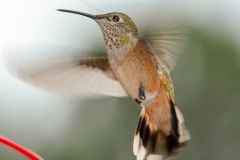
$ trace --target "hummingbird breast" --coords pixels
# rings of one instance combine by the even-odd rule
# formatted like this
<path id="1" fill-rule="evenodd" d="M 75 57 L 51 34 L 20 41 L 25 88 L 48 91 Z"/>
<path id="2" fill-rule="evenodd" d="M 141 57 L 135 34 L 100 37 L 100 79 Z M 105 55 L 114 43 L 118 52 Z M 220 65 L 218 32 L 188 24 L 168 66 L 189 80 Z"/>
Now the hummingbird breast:
<path id="1" fill-rule="evenodd" d="M 141 102 L 141 105 L 145 105 L 150 101 L 159 93 L 160 89 L 160 80 L 161 82 L 160 76 L 157 71 L 158 67 L 158 64 L 152 53 L 149 53 L 148 47 L 143 43 L 139 40 L 134 47 L 126 53 L 125 53 L 123 57 L 117 61 L 111 64 L 111 67 L 114 74 L 116 78 L 121 84 L 125 90 L 129 95 L 130 96 L 137 101 Z M 143 100 L 139 100 L 139 87 L 141 90 L 141 86 L 143 88 L 145 96 Z"/>

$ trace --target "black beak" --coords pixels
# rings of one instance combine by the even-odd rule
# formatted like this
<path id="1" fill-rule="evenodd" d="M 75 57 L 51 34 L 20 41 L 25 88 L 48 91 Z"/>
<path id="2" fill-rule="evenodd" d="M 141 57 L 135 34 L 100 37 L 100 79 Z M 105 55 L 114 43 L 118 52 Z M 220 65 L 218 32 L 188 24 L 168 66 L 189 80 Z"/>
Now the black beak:
<path id="1" fill-rule="evenodd" d="M 86 13 L 76 11 L 61 9 L 57 9 L 57 11 L 65 12 L 77 14 L 88 17 L 94 19 L 98 19 L 98 17 L 94 15 Z"/>

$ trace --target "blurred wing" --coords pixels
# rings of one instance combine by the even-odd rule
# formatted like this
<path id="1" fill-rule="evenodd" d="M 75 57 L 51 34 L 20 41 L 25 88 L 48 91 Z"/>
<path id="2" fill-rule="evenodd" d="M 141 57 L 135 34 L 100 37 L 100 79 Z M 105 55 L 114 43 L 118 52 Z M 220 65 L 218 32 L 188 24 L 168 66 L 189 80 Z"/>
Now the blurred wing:
<path id="1" fill-rule="evenodd" d="M 179 55 L 183 50 L 187 43 L 188 38 L 188 34 L 185 28 L 179 27 L 180 28 L 166 29 L 162 29 L 162 31 L 160 31 L 161 29 L 154 31 L 146 31 L 141 34 L 141 36 L 145 41 L 149 43 L 157 55 L 158 62 L 169 72 L 173 70 Z"/>
<path id="2" fill-rule="evenodd" d="M 48 47 L 44 46 L 45 48 L 37 46 L 26 46 L 18 48 L 17 46 L 7 48 L 4 53 L 6 67 L 11 73 L 23 81 L 42 89 L 52 92 L 67 96 L 78 98 L 85 98 L 92 97 L 96 98 L 100 96 L 110 96 L 123 97 L 128 96 L 120 84 L 116 80 L 109 66 L 107 57 L 93 57 L 81 59 L 76 52 L 80 51 L 72 51 L 68 49 L 57 46 L 52 47 L 52 46 Z M 72 54 L 63 54 L 63 52 L 67 52 Z"/>

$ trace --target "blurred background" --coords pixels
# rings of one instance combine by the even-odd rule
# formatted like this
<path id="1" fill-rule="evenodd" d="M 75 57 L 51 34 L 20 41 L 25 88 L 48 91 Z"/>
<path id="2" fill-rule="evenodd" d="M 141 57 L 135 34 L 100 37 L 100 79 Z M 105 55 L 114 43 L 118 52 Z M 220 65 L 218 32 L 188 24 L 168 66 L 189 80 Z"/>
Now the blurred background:
<path id="1" fill-rule="evenodd" d="M 141 108 L 129 98 L 119 98 L 109 97 L 101 99 L 81 100 L 68 98 L 39 89 L 23 82 L 8 72 L 5 66 L 6 61 L 3 56 L 12 52 L 16 53 L 25 51 L 40 53 L 40 49 L 48 53 L 61 51 L 81 53 L 85 49 L 93 49 L 104 48 L 102 36 L 99 28 L 95 22 L 87 18 L 76 15 L 58 12 L 54 10 L 60 8 L 81 11 L 94 14 L 99 14 L 116 11 L 128 14 L 136 23 L 140 30 L 146 26 L 169 25 L 175 22 L 185 24 L 190 30 L 190 39 L 174 70 L 171 74 L 175 88 L 176 103 L 184 114 L 186 125 L 191 134 L 191 138 L 186 149 L 182 151 L 178 159 L 211 160 L 223 160 L 227 159 L 240 160 L 240 121 L 239 117 L 240 109 L 240 31 L 240 2 L 234 1 L 151 1 L 143 0 L 139 1 L 111 0 L 92 1 L 70 0 L 66 1 L 60 0 L 0 0 L 0 51 L 1 55 L 0 70 L 0 134 L 5 136 L 31 149 L 45 159 L 54 160 L 61 160 L 70 159 L 75 160 L 84 159 L 89 160 L 100 159 L 129 160 L 135 158 L 132 152 L 133 136 Z M 26 158 L 7 147 L 0 145 L 0 160 L 25 160 Z"/>

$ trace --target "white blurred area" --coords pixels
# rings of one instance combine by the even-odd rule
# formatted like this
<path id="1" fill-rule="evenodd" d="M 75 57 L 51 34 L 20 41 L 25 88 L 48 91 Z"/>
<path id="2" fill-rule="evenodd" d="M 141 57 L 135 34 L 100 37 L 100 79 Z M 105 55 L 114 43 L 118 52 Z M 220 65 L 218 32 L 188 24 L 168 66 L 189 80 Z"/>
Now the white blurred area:
<path id="1" fill-rule="evenodd" d="M 72 110 L 71 106 L 79 106 L 79 101 L 77 104 L 73 104 L 75 101 L 69 99 L 65 99 L 38 89 L 22 82 L 8 73 L 4 67 L 5 60 L 2 53 L 7 46 L 19 46 L 27 44 L 53 44 L 61 46 L 70 46 L 75 47 L 77 46 L 72 38 L 73 34 L 68 37 L 68 34 L 62 35 L 68 28 L 66 28 L 64 20 L 64 14 L 62 15 L 53 9 L 64 7 L 74 7 L 73 3 L 76 3 L 83 8 L 91 10 L 89 6 L 84 3 L 77 1 L 73 2 L 72 4 L 65 1 L 53 1 L 7 0 L 0 1 L 0 23 L 1 27 L 0 32 L 1 37 L 0 38 L 1 66 L 0 71 L 0 112 L 2 113 L 0 117 L 0 125 L 5 127 L 0 127 L 0 134 L 11 135 L 12 130 L 18 130 L 18 132 L 28 132 L 31 128 L 34 136 L 43 136 L 42 138 L 52 139 L 56 138 L 56 135 L 63 133 L 68 123 Z M 10 130 L 2 130 L 2 128 L 7 128 Z M 23 137 L 20 133 L 19 136 Z M 31 48 L 29 49 L 33 50 L 35 49 Z"/>
<path id="2" fill-rule="evenodd" d="M 228 36 L 236 47 L 240 47 L 240 2 L 236 1 L 162 1 L 135 0 L 133 1 L 125 0 L 90 0 L 86 1 L 76 0 L 70 0 L 66 1 L 60 0 L 1 0 L 0 3 L 0 99 L 0 134 L 17 141 L 32 148 L 36 149 L 44 143 L 51 141 L 57 141 L 59 137 L 68 133 L 68 127 L 74 119 L 75 111 L 81 108 L 82 101 L 52 94 L 29 85 L 12 76 L 5 68 L 6 59 L 4 57 L 4 50 L 10 46 L 19 46 L 27 44 L 37 44 L 45 46 L 51 45 L 57 47 L 79 51 L 94 47 L 96 43 L 103 45 L 103 39 L 99 28 L 95 22 L 87 18 L 72 14 L 58 12 L 54 9 L 64 9 L 75 10 L 95 14 L 99 14 L 116 11 L 122 12 L 128 14 L 136 23 L 139 29 L 158 23 L 170 23 L 175 20 L 181 20 L 193 26 L 198 26 L 209 29 L 214 33 L 219 31 Z M 112 120 L 110 116 L 100 121 Z M 49 50 L 54 49 L 49 46 Z"/>
<path id="3" fill-rule="evenodd" d="M 80 1 L 60 1 L 16 0 L 0 0 L 0 51 L 1 55 L 0 70 L 0 134 L 12 139 L 32 149 L 37 148 L 47 142 L 54 142 L 69 131 L 68 126 L 71 121 L 75 109 L 80 107 L 81 105 L 80 101 L 66 98 L 55 95 L 29 85 L 12 76 L 6 69 L 4 64 L 6 59 L 2 56 L 4 51 L 9 46 L 17 47 L 28 44 L 34 44 L 41 45 L 44 47 L 49 47 L 49 50 L 54 49 L 50 47 L 54 45 L 64 49 L 69 48 L 78 48 L 78 44 L 80 41 L 83 46 L 88 41 L 82 41 L 79 34 L 72 32 L 74 30 L 78 32 L 79 23 L 83 23 L 85 19 L 78 21 L 78 27 L 73 25 L 77 24 L 74 16 L 69 16 L 56 11 L 57 8 L 66 8 L 80 10 L 85 10 L 91 12 L 95 10 L 92 7 L 85 3 Z M 0 145 L 0 154 L 7 157 L 13 153 Z M 82 34 L 86 33 L 87 26 L 82 25 Z M 17 154 L 15 158 L 21 158 Z M 34 47 L 29 49 L 34 51 Z M 7 151 L 6 154 L 2 152 Z M 95 32 L 93 29 L 91 32 Z"/>

